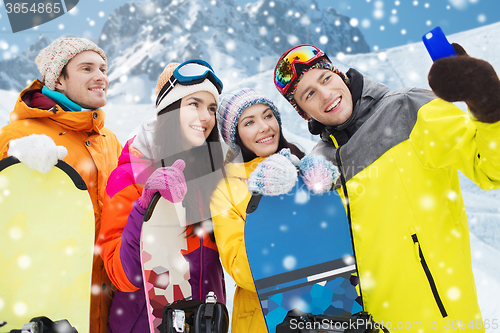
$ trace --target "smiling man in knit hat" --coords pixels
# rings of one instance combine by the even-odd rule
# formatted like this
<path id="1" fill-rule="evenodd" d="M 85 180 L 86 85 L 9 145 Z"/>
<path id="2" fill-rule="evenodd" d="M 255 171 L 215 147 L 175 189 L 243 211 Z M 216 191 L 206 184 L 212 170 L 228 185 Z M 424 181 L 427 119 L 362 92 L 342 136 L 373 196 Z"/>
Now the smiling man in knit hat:
<path id="1" fill-rule="evenodd" d="M 459 183 L 458 170 L 485 190 L 500 189 L 500 81 L 492 66 L 485 61 L 468 56 L 460 45 L 452 44 L 458 56 L 439 59 L 433 63 L 428 76 L 429 84 L 433 91 L 411 88 L 390 91 L 388 87 L 371 79 L 352 68 L 344 74 L 335 68 L 324 52 L 312 45 L 300 45 L 286 52 L 277 63 L 275 71 L 275 86 L 303 118 L 309 121 L 309 131 L 321 139 L 311 152 L 325 157 L 340 168 L 341 176 L 334 185 L 338 192 L 345 197 L 364 310 L 372 314 L 375 321 L 384 323 L 392 333 L 398 323 L 404 323 L 405 332 L 433 331 L 437 332 L 468 331 L 484 332 L 472 270 L 468 223 Z M 465 101 L 470 110 L 468 114 L 450 102 Z M 447 323 L 458 322 L 456 327 Z"/>
<path id="2" fill-rule="evenodd" d="M 94 209 L 96 236 L 99 231 L 102 205 L 107 178 L 116 165 L 122 148 L 115 135 L 104 126 L 105 112 L 100 108 L 105 105 L 108 85 L 107 70 L 107 59 L 104 51 L 88 39 L 80 38 L 59 38 L 41 51 L 35 61 L 42 76 L 42 81 L 36 79 L 20 93 L 13 111 L 10 115 L 10 124 L 0 129 L 0 158 L 14 156 L 29 167 L 44 173 L 49 172 L 59 159 L 64 160 L 78 171 L 87 185 Z M 90 316 L 90 333 L 107 332 L 107 324 L 112 293 L 110 281 L 106 274 L 99 254 L 95 250 L 92 275 L 92 290 Z"/>

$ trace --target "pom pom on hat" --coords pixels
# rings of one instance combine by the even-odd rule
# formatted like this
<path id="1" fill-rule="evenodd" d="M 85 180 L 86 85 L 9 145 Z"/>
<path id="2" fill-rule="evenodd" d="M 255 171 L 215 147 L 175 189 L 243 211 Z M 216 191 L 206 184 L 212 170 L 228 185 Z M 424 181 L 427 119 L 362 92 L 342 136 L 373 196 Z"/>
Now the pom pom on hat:
<path id="1" fill-rule="evenodd" d="M 93 51 L 99 54 L 107 64 L 107 59 L 104 51 L 91 41 L 85 38 L 60 38 L 55 40 L 49 45 L 40 51 L 35 61 L 42 76 L 42 80 L 47 88 L 54 90 L 58 79 L 64 66 L 74 57 L 78 54 L 84 51 Z"/>
<path id="2" fill-rule="evenodd" d="M 183 85 L 179 83 L 175 84 L 174 88 L 169 91 L 166 96 L 162 99 L 160 103 L 156 108 L 157 114 L 168 106 L 180 99 L 193 93 L 201 91 L 205 91 L 211 93 L 214 97 L 216 103 L 219 104 L 219 94 L 217 89 L 213 83 L 210 80 L 206 79 L 204 81 L 198 84 L 188 85 Z M 166 84 L 170 84 L 169 80 L 172 76 L 174 71 L 181 63 L 169 63 L 164 69 L 157 81 L 155 93 L 157 97 L 159 93 Z"/>
<path id="3" fill-rule="evenodd" d="M 245 109 L 255 104 L 261 103 L 269 105 L 281 128 L 281 122 L 280 115 L 277 108 L 271 100 L 261 93 L 251 88 L 246 88 L 234 91 L 223 96 L 223 98 L 217 112 L 217 119 L 219 128 L 224 141 L 235 155 L 239 153 L 239 148 L 236 144 L 236 134 L 239 117 Z"/>

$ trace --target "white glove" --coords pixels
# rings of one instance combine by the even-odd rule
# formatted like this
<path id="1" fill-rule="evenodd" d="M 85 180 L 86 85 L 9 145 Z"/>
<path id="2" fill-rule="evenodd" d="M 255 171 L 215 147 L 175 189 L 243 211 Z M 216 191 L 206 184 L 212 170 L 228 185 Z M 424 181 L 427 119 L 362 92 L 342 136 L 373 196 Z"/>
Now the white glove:
<path id="1" fill-rule="evenodd" d="M 321 155 L 308 155 L 303 157 L 300 163 L 301 176 L 308 189 L 314 193 L 317 194 L 323 193 L 329 191 L 340 175 L 339 169 Z"/>
<path id="2" fill-rule="evenodd" d="M 298 158 L 294 155 L 291 154 L 289 149 L 283 149 L 283 150 L 268 157 L 258 165 L 256 169 L 251 173 L 248 182 L 248 189 L 250 193 L 271 196 L 275 196 L 285 194 L 292 190 L 295 185 L 298 178 L 297 173 L 297 169 L 293 162 L 293 161 L 298 162 Z"/>
<path id="3" fill-rule="evenodd" d="M 48 173 L 58 162 L 58 160 L 63 159 L 68 154 L 67 149 L 63 146 L 57 146 L 51 138 L 43 134 L 39 135 L 33 134 L 28 136 L 12 140 L 9 143 L 8 156 L 15 156 L 21 163 L 25 164 L 30 168 L 38 171 L 42 173 Z"/>

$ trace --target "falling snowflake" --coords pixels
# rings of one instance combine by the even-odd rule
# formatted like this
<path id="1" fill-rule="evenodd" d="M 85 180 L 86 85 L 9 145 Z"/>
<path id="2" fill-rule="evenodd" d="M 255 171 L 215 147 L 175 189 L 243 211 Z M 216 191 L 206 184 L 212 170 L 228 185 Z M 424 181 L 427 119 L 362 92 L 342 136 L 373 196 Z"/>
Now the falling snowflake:
<path id="1" fill-rule="evenodd" d="M 435 206 L 436 205 L 436 201 L 434 197 L 430 195 L 425 195 L 421 197 L 420 201 L 420 205 L 422 209 L 427 210 L 432 210 Z"/>
<path id="2" fill-rule="evenodd" d="M 486 21 L 486 16 L 484 14 L 480 14 L 477 19 L 479 23 L 485 23 Z"/>
<path id="3" fill-rule="evenodd" d="M 225 45 L 227 51 L 232 51 L 236 49 L 236 43 L 234 41 L 230 40 L 231 41 L 228 41 Z"/>
<path id="4" fill-rule="evenodd" d="M 18 240 L 22 238 L 24 233 L 23 234 L 23 230 L 19 227 L 15 226 L 9 230 L 9 236 L 14 240 Z"/>
<path id="5" fill-rule="evenodd" d="M 30 267 L 31 265 L 31 259 L 29 256 L 25 255 L 21 255 L 18 259 L 17 263 L 20 268 L 22 269 L 26 269 Z"/>
<path id="6" fill-rule="evenodd" d="M 461 296 L 461 292 L 459 288 L 455 287 L 451 287 L 447 292 L 447 297 L 451 300 L 453 301 L 457 301 Z"/>
<path id="7" fill-rule="evenodd" d="M 19 316 L 21 316 L 25 315 L 28 310 L 27 305 L 23 302 L 16 302 L 13 309 L 15 314 Z"/>
<path id="8" fill-rule="evenodd" d="M 291 45 L 295 45 L 299 44 L 299 38 L 297 36 L 293 35 L 289 35 L 287 38 L 288 43 Z"/>
<path id="9" fill-rule="evenodd" d="M 358 19 L 354 18 L 352 18 L 349 22 L 349 24 L 353 27 L 357 27 L 359 23 Z"/>
<path id="10" fill-rule="evenodd" d="M 289 255 L 290 256 L 286 256 L 283 260 L 283 264 L 282 262 L 284 268 L 288 270 L 292 270 L 296 267 L 297 263 L 297 259 L 293 256 Z"/>
<path id="11" fill-rule="evenodd" d="M 95 284 L 93 286 L 92 284 L 91 290 L 91 294 L 95 296 L 95 295 L 99 295 L 100 294 L 102 289 L 100 285 Z"/>
<path id="12" fill-rule="evenodd" d="M 65 249 L 65 251 L 66 255 L 71 256 L 74 252 L 74 248 L 69 246 Z"/>
<path id="13" fill-rule="evenodd" d="M 323 37 L 322 35 L 319 39 L 319 42 L 322 44 L 327 44 L 328 42 L 328 37 L 323 35 Z"/>
<path id="14" fill-rule="evenodd" d="M 351 265 L 355 264 L 355 258 L 351 255 L 344 255 L 342 259 L 345 264 L 347 265 Z"/>

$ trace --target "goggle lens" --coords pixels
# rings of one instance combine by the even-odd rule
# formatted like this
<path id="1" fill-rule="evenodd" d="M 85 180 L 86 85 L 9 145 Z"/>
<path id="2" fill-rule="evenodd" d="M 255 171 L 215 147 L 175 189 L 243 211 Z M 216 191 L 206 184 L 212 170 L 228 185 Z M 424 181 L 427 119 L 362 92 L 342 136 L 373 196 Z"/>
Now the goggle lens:
<path id="1" fill-rule="evenodd" d="M 279 63 L 276 68 L 275 75 L 275 82 L 276 86 L 280 89 L 284 89 L 288 85 L 295 79 L 295 74 L 293 64 L 298 61 L 302 62 L 307 64 L 310 61 L 318 57 L 318 56 L 321 51 L 315 47 L 311 45 L 304 45 L 293 49 L 284 56 Z"/>
<path id="2" fill-rule="evenodd" d="M 180 74 L 185 77 L 195 77 L 204 75 L 205 73 L 209 71 L 213 73 L 210 69 L 203 65 L 196 63 L 187 63 L 178 69 L 179 74 Z"/>

